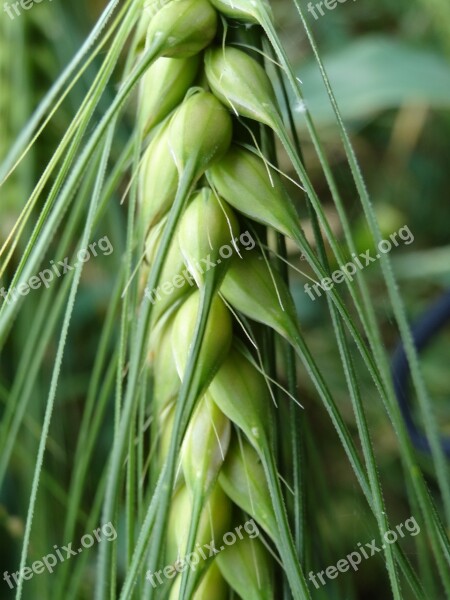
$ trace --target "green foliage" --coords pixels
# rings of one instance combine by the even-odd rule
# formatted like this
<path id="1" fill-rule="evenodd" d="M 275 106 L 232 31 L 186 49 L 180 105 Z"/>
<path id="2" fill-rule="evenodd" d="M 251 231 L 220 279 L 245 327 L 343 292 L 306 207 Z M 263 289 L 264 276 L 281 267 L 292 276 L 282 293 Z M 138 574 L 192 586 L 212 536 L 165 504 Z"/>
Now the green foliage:
<path id="1" fill-rule="evenodd" d="M 450 596 L 450 473 L 438 439 L 448 420 L 446 335 L 419 360 L 407 324 L 449 283 L 448 218 L 449 67 L 441 49 L 448 46 L 450 17 L 445 0 L 340 3 L 316 22 L 299 2 L 175 0 L 168 3 L 112 0 L 105 8 L 102 3 L 38 3 L 11 20 L 3 10 L 0 25 L 0 194 L 0 288 L 17 289 L 67 257 L 68 272 L 9 302 L 0 296 L 0 514 L 2 571 L 13 573 L 69 543 L 111 520 L 118 539 L 99 543 L 12 590 L 3 579 L 0 598 L 128 599 L 265 597 L 426 599 Z M 153 590 L 145 574 L 215 538 L 251 517 L 260 525 L 266 550 L 259 539 L 238 541 L 219 556 Z M 364 252 L 407 223 L 414 234 L 414 245 L 398 248 L 313 302 L 303 290 L 304 283 L 326 277 L 357 252 Z M 378 539 L 413 515 L 422 531 L 385 547 L 382 553 L 317 590 L 304 574 L 325 569 L 373 538 Z M 394 392 L 388 356 L 400 336 L 412 368 L 413 415 L 430 440 L 431 454 L 420 453 L 412 446 Z M 197 264 L 243 231 L 250 231 L 259 248 L 240 251 L 220 267 L 201 274 Z M 154 304 L 143 294 L 189 270 L 194 277 Z M 97 241 L 97 254 L 82 262 L 79 251 Z M 111 254 L 98 250 L 101 238 L 111 240 Z M 293 344 L 300 360 L 296 362 L 283 337 Z"/>

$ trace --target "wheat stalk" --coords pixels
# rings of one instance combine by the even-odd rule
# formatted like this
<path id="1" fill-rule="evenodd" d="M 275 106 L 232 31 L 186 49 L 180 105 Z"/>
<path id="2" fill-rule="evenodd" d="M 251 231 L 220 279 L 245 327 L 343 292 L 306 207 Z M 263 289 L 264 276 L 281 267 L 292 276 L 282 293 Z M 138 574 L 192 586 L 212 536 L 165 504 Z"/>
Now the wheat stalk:
<path id="1" fill-rule="evenodd" d="M 71 89 L 96 57 L 111 43 L 84 100 L 0 250 L 2 276 L 13 262 L 16 248 L 48 183 L 53 182 L 12 277 L 11 288 L 22 284 L 39 267 L 57 228 L 65 228 L 57 251 L 64 254 L 82 226 L 77 248 L 87 246 L 125 172 L 129 175 L 126 243 L 87 399 L 68 498 L 64 535 L 70 540 L 76 529 L 87 472 L 109 394 L 115 385 L 115 409 L 111 458 L 98 487 L 88 523 L 116 521 L 124 507 L 125 543 L 100 545 L 95 598 L 158 598 L 206 600 L 235 597 L 259 599 L 282 597 L 308 600 L 314 591 L 305 576 L 311 558 L 306 551 L 308 531 L 301 522 L 306 511 L 302 488 L 308 484 L 302 456 L 296 455 L 307 437 L 297 396 L 296 371 L 300 364 L 332 422 L 381 537 L 390 526 L 353 354 L 354 348 L 396 431 L 408 484 L 409 503 L 422 515 L 429 538 L 419 543 L 423 564 L 435 561 L 445 591 L 450 594 L 450 544 L 419 466 L 398 408 L 374 310 L 362 275 L 327 294 L 327 304 L 363 455 L 300 325 L 289 286 L 284 238 L 291 238 L 303 255 L 308 276 L 323 279 L 329 275 L 329 260 L 341 264 L 355 248 L 352 231 L 320 140 L 303 99 L 301 87 L 277 34 L 270 4 L 264 0 L 127 0 L 116 14 L 113 0 L 85 45 L 45 99 L 0 169 L 7 184 L 65 97 L 64 83 Z M 30 350 L 23 354 L 2 427 L 0 473 L 3 477 L 52 332 L 63 317 L 35 464 L 20 564 L 25 566 L 66 343 L 83 266 L 79 263 L 58 292 L 50 291 L 39 307 L 30 335 Z M 450 513 L 450 490 L 436 423 L 419 369 L 401 300 L 387 258 L 383 264 L 388 293 L 405 342 L 432 450 L 433 465 L 447 518 Z M 290 109 L 282 110 L 271 76 L 274 71 L 286 99 L 286 81 L 305 114 L 307 128 L 345 233 L 345 244 L 338 240 L 304 164 Z M 192 568 L 177 569 L 159 587 L 150 586 L 144 575 L 172 565 L 211 541 L 219 547 L 225 534 L 252 517 L 262 537 L 241 539 Z M 428 593 L 399 544 L 382 548 L 393 598 L 403 600 L 405 581 L 416 598 L 425 599 Z M 347 156 L 374 239 L 378 239 L 379 231 L 362 176 L 312 36 L 295 1 L 328 91 Z M 123 109 L 133 95 L 134 130 L 110 173 L 111 150 Z M 88 128 L 126 45 L 127 53 L 122 82 L 96 127 Z M 65 564 L 56 579 L 55 596 L 75 598 L 82 583 L 83 563 L 72 571 Z M 285 180 L 302 189 L 316 241 L 309 243 L 285 186 Z M 21 303 L 0 308 L 0 342 L 6 341 Z M 275 139 L 290 162 L 294 176 L 278 169 Z M 111 358 L 106 349 L 120 320 L 119 340 Z M 284 387 L 280 363 L 285 357 L 288 391 Z M 289 401 L 290 424 L 279 407 Z M 19 600 L 25 591 L 21 580 L 15 597 Z M 292 456 L 277 452 L 285 444 Z M 49 320 L 45 317 L 52 302 L 54 310 Z M 121 504 L 123 478 L 127 496 Z M 123 564 L 124 580 L 116 590 Z M 431 554 L 423 561 L 429 539 Z"/>

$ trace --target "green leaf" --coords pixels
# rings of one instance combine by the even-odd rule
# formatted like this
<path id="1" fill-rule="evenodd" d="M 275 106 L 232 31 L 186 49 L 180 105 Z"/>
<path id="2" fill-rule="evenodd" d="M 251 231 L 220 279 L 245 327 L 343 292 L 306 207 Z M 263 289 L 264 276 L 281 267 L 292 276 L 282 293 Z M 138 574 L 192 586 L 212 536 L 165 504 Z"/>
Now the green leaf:
<path id="1" fill-rule="evenodd" d="M 430 50 L 415 48 L 403 42 L 380 36 L 365 36 L 338 52 L 324 56 L 323 60 L 344 120 L 369 119 L 377 112 L 407 104 L 421 103 L 436 108 L 450 108 L 450 67 L 442 57 Z M 298 68 L 297 73 L 303 83 L 304 94 L 306 102 L 315 122 L 325 127 L 337 122 L 316 63 L 312 62 Z M 298 123 L 303 123 L 303 119 L 298 112 Z"/>

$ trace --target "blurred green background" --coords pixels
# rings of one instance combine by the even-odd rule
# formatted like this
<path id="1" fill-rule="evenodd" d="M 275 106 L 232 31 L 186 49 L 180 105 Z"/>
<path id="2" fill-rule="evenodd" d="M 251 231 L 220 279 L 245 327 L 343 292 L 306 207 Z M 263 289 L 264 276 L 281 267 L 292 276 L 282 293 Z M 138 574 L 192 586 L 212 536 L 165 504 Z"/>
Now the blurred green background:
<path id="1" fill-rule="evenodd" d="M 446 0 L 346 1 L 315 20 L 304 1 L 301 5 L 318 44 L 386 237 L 406 223 L 414 235 L 414 244 L 393 249 L 391 257 L 411 321 L 450 285 L 450 3 Z M 99 331 L 116 283 L 114 276 L 125 243 L 126 209 L 118 204 L 128 182 L 125 176 L 93 239 L 107 234 L 114 244 L 113 256 L 86 264 L 71 329 L 71 339 L 64 360 L 46 462 L 45 490 L 36 514 L 31 552 L 37 559 L 55 544 L 65 544 L 61 529 L 74 449 L 91 371 L 99 341 Z M 35 107 L 81 44 L 104 7 L 104 1 L 44 2 L 11 21 L 3 11 L 0 18 L 0 163 L 6 155 Z M 314 571 L 336 563 L 357 545 L 377 537 L 376 526 L 356 485 L 337 436 L 304 375 L 300 370 L 300 400 L 309 408 L 305 433 L 309 466 L 308 479 L 314 494 L 307 497 L 311 510 L 307 525 Z M 280 35 L 303 83 L 306 100 L 320 131 L 362 253 L 371 247 L 371 239 L 362 222 L 361 209 L 318 69 L 293 4 L 287 0 L 273 1 Z M 58 328 L 46 347 L 46 357 L 37 379 L 0 494 L 0 572 L 14 570 L 18 562 L 36 450 L 55 349 Z M 100 65 L 97 58 L 65 101 L 16 173 L 1 190 L 0 241 L 2 245 Z M 303 292 L 304 279 L 293 273 L 294 295 L 307 337 L 353 431 L 354 420 L 324 299 L 313 302 Z M 395 437 L 374 391 L 364 397 L 391 522 L 395 525 L 410 517 Z M 384 599 L 391 596 L 382 557 L 373 557 L 356 573 L 346 573 L 317 593 L 317 598 Z M 450 332 L 447 328 L 423 356 L 424 372 L 444 432 L 450 435 Z M 25 347 L 40 291 L 33 299 L 27 299 L 0 362 L 0 415 L 11 389 L 16 367 Z M 83 502 L 89 511 L 103 473 L 110 440 L 113 397 L 110 393 Z M 394 349 L 397 336 L 378 265 L 373 264 L 366 271 L 388 349 Z M 312 147 L 307 138 L 300 108 L 295 114 L 307 166 L 331 221 L 337 223 L 329 192 Z M 24 599 L 50 598 L 51 576 L 35 577 L 33 592 L 24 591 Z M 113 156 L 118 156 L 133 125 L 132 109 L 121 124 L 114 142 Z M 89 577 L 95 577 L 94 550 L 84 589 L 76 597 L 91 598 Z M 111 85 L 98 107 L 96 119 L 103 113 L 116 89 Z M 442 597 L 431 567 L 428 582 L 437 600 Z M 293 186 L 291 190 L 302 215 L 306 214 L 301 194 Z M 0 599 L 9 598 L 7 586 L 0 581 Z M 423 469 L 428 472 L 428 456 L 420 456 Z M 433 490 L 435 485 L 431 471 L 428 482 Z M 290 256 L 301 267 L 298 255 Z"/>

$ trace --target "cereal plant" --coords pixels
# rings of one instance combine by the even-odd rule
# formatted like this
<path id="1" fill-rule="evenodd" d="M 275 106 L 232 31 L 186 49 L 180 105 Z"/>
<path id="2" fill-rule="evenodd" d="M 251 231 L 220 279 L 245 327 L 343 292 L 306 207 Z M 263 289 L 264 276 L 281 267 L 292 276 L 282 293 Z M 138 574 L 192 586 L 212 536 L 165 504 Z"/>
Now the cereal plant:
<path id="1" fill-rule="evenodd" d="M 35 103 L 30 100 L 29 81 L 13 70 L 29 32 L 42 36 L 46 16 L 64 32 L 75 31 L 69 10 L 51 5 L 31 7 L 27 28 L 23 13 L 3 23 L 2 75 L 8 82 L 4 103 L 19 115 L 18 124 L 4 113 L 0 178 L 6 201 L 1 225 L 0 388 L 2 422 L 0 426 L 0 509 L 10 550 L 6 550 L 2 598 L 258 600 L 391 597 L 396 600 L 450 597 L 450 484 L 447 449 L 441 434 L 441 411 L 432 398 L 395 254 L 407 261 L 415 236 L 408 212 L 375 202 L 359 162 L 358 137 L 343 114 L 304 3 L 254 0 L 111 0 L 98 14 L 92 30 Z M 331 116 L 334 138 L 317 118 L 280 23 L 291 21 L 311 60 Z M 397 342 L 423 433 L 423 448 L 415 442 L 390 356 Z M 390 140 L 394 146 L 403 124 L 398 122 Z"/>

